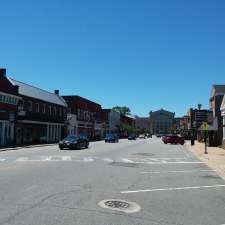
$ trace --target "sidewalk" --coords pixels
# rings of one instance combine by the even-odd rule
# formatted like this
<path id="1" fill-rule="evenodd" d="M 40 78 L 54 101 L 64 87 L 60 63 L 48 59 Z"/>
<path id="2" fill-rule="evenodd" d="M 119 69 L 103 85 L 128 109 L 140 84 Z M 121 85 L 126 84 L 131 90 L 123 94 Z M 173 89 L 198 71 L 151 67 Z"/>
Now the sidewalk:
<path id="1" fill-rule="evenodd" d="M 204 154 L 205 150 L 205 146 L 204 143 L 200 143 L 196 141 L 194 146 L 191 146 L 191 144 L 188 140 L 185 145 L 187 148 L 189 150 L 195 154 L 199 159 L 205 163 L 214 170 L 216 170 L 219 176 L 221 176 L 224 180 L 225 178 L 225 150 L 221 148 L 215 147 L 207 147 L 208 154 Z"/>
<path id="2" fill-rule="evenodd" d="M 0 148 L 0 153 L 2 151 L 6 151 L 17 150 L 27 148 L 35 148 L 39 147 L 52 146 L 56 145 L 59 143 L 54 143 L 52 144 L 46 144 L 32 145 L 25 146 L 15 147 L 4 148 Z"/>

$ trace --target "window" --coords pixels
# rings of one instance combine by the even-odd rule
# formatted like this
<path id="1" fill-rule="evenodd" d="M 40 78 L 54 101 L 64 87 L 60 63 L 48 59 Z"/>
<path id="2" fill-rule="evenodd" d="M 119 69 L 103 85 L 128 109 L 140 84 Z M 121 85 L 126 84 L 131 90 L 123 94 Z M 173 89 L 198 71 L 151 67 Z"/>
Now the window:
<path id="1" fill-rule="evenodd" d="M 18 110 L 20 110 L 20 111 L 24 110 L 24 100 L 20 100 L 19 103 Z"/>
<path id="2" fill-rule="evenodd" d="M 57 109 L 58 108 L 54 107 L 54 116 L 58 115 L 57 114 Z"/>
<path id="3" fill-rule="evenodd" d="M 32 109 L 32 102 L 30 101 L 28 101 L 28 111 L 30 111 L 31 113 Z"/>
<path id="4" fill-rule="evenodd" d="M 35 103 L 35 112 L 38 113 L 39 113 L 39 103 Z"/>
<path id="5" fill-rule="evenodd" d="M 43 104 L 43 106 L 42 111 L 44 115 L 46 112 L 46 104 Z"/>
<path id="6" fill-rule="evenodd" d="M 49 107 L 49 115 L 53 114 L 52 113 L 52 109 L 50 105 Z"/>

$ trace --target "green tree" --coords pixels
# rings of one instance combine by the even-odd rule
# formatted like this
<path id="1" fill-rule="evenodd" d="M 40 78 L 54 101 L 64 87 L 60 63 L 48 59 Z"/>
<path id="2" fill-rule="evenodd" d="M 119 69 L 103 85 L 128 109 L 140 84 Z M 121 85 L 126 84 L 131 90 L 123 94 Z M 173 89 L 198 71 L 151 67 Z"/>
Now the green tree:
<path id="1" fill-rule="evenodd" d="M 130 108 L 126 106 L 116 106 L 111 109 L 117 112 L 118 112 L 123 115 L 130 114 L 131 112 Z"/>

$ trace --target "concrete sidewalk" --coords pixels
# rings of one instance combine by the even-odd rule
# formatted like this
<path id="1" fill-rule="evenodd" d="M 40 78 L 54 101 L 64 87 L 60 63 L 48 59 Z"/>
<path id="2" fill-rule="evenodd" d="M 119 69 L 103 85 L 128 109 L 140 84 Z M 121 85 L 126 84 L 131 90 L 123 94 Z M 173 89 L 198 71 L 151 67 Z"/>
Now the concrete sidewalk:
<path id="1" fill-rule="evenodd" d="M 208 166 L 217 171 L 218 175 L 220 175 L 225 181 L 225 150 L 221 148 L 215 147 L 207 147 L 208 154 L 204 154 L 205 150 L 205 146 L 204 143 L 195 142 L 195 146 L 191 146 L 191 144 L 189 140 L 185 145 L 189 151 L 193 152 L 199 159 L 208 165 Z"/>
<path id="2" fill-rule="evenodd" d="M 0 148 L 0 152 L 3 151 L 20 150 L 19 149 L 34 148 L 39 147 L 52 146 L 56 145 L 59 143 L 55 143 L 51 144 L 46 144 L 32 145 L 25 146 L 15 147 L 4 148 Z"/>

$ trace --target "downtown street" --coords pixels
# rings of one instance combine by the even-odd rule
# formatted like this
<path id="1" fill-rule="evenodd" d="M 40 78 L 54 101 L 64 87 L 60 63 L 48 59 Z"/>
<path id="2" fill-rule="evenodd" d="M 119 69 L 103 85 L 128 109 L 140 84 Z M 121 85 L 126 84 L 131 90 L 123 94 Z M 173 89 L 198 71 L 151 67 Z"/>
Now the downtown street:
<path id="1" fill-rule="evenodd" d="M 0 197 L 0 225 L 70 225 L 74 224 L 91 225 L 220 225 L 225 224 L 224 210 L 225 198 L 224 194 L 225 186 L 225 181 L 218 176 L 216 172 L 197 159 L 185 146 L 177 145 L 164 145 L 160 138 L 154 138 L 132 141 L 121 139 L 119 143 L 107 144 L 102 141 L 90 143 L 89 149 L 75 150 L 66 150 L 60 151 L 57 145 L 31 148 L 24 148 L 14 151 L 0 151 L 0 178 L 1 182 Z M 104 200 L 116 199 L 119 207 L 114 206 L 110 209 L 100 207 L 99 203 Z M 133 213 L 126 211 L 130 206 L 130 202 L 138 204 Z M 128 203 L 118 204 L 120 200 Z M 111 201 L 109 205 L 114 205 Z"/>

